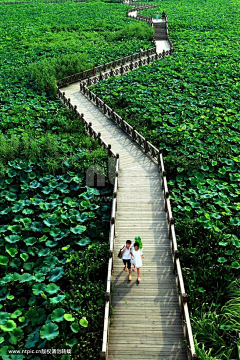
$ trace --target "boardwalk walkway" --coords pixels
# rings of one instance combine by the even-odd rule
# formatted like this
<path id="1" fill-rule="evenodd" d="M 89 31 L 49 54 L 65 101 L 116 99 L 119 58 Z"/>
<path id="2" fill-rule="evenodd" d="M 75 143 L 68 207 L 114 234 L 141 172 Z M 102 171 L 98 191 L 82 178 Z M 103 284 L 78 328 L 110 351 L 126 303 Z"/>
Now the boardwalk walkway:
<path id="1" fill-rule="evenodd" d="M 113 150 L 120 155 L 119 187 L 118 194 L 118 207 L 116 221 L 116 234 L 114 255 L 113 286 L 112 300 L 113 312 L 110 329 L 108 360 L 125 360 L 129 359 L 140 360 L 160 359 L 165 360 L 187 360 L 187 354 L 183 346 L 183 332 L 178 303 L 178 299 L 172 262 L 170 244 L 168 236 L 166 216 L 163 205 L 164 204 L 157 164 L 147 155 L 119 128 L 106 117 L 87 99 L 79 91 L 79 83 L 76 83 L 61 89 L 84 116 L 87 121 L 92 122 L 94 128 L 101 133 L 104 140 L 111 145 Z M 129 284 L 127 274 L 123 269 L 122 262 L 116 257 L 120 247 L 128 239 L 134 240 L 134 236 L 141 236 L 143 242 L 145 258 L 141 274 L 142 282 L 137 286 L 136 279 L 136 273 L 132 273 L 134 279 Z"/>

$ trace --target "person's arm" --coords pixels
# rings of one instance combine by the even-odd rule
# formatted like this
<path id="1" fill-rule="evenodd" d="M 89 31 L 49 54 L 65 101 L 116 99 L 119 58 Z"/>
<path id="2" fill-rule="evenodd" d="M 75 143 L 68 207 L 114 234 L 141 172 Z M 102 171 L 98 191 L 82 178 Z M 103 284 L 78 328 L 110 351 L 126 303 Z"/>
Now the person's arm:
<path id="1" fill-rule="evenodd" d="M 126 251 L 126 246 L 124 246 L 121 251 L 121 255 L 122 254 Z"/>

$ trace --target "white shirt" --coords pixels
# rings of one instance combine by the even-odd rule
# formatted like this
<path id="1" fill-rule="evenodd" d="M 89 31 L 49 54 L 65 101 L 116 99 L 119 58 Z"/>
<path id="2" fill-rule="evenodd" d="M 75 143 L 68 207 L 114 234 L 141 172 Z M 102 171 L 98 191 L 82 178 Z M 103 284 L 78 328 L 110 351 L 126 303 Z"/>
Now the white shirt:
<path id="1" fill-rule="evenodd" d="M 132 248 L 132 244 L 129 248 L 128 250 L 126 247 L 126 249 L 122 255 L 122 259 L 126 260 L 130 260 L 131 258 L 130 249 Z M 122 252 L 124 249 L 124 245 L 121 249 Z"/>

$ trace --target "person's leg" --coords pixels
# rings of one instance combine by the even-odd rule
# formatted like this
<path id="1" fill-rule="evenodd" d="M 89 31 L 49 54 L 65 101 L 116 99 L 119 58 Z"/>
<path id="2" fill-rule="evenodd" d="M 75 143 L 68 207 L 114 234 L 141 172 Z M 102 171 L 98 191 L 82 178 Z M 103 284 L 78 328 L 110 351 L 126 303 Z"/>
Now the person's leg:
<path id="1" fill-rule="evenodd" d="M 129 281 L 133 280 L 132 279 L 131 272 L 131 260 L 128 260 L 127 262 L 129 274 Z"/>
<path id="2" fill-rule="evenodd" d="M 127 271 L 127 262 L 124 258 L 123 260 L 124 266 L 124 270 Z"/>
<path id="3" fill-rule="evenodd" d="M 137 280 L 140 281 L 140 268 L 137 268 Z"/>

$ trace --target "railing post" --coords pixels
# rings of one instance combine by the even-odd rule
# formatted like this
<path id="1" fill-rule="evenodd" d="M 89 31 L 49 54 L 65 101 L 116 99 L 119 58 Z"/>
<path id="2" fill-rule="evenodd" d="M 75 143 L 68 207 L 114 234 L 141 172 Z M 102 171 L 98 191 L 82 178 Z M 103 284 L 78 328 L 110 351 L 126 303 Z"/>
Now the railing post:
<path id="1" fill-rule="evenodd" d="M 101 144 L 101 133 L 99 131 L 97 138 L 98 136 L 98 142 L 100 146 Z"/>
<path id="2" fill-rule="evenodd" d="M 89 122 L 88 130 L 91 137 L 92 137 L 92 124 L 93 123 Z"/>

